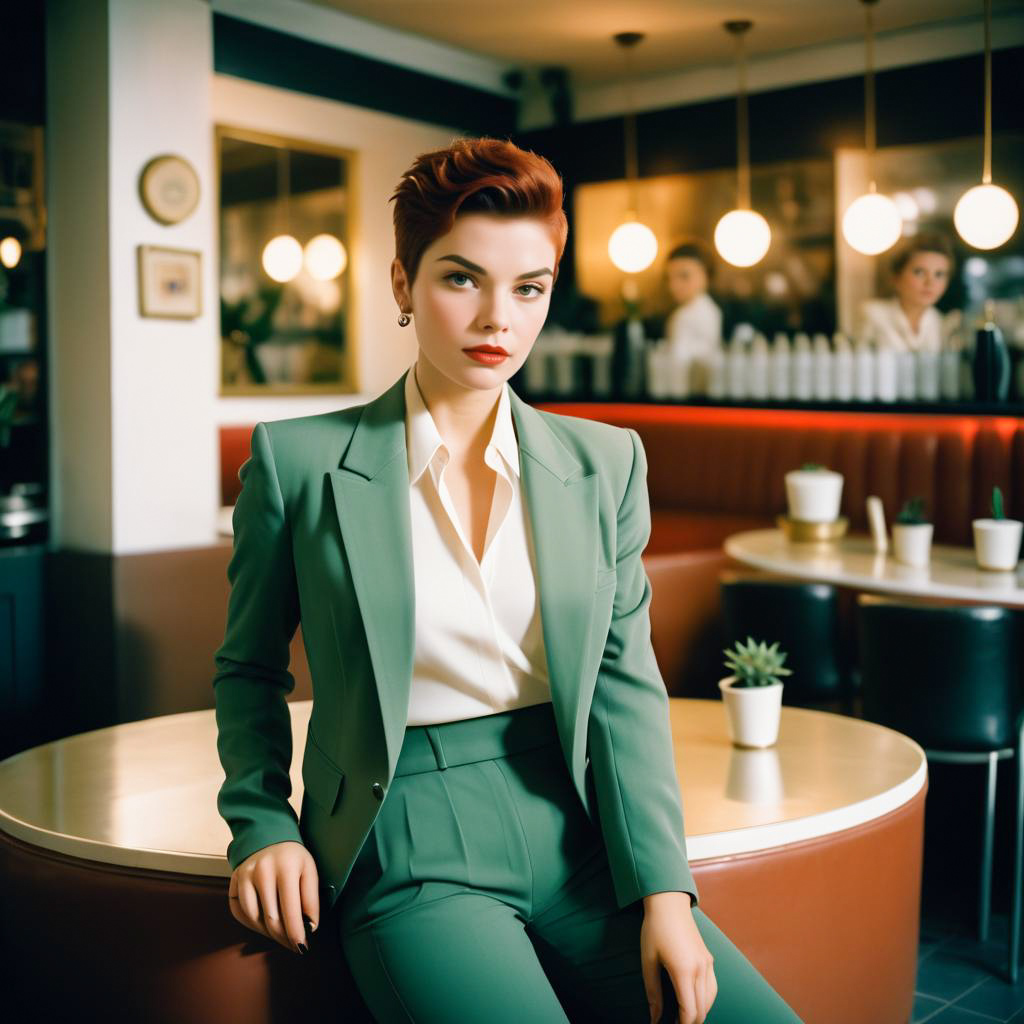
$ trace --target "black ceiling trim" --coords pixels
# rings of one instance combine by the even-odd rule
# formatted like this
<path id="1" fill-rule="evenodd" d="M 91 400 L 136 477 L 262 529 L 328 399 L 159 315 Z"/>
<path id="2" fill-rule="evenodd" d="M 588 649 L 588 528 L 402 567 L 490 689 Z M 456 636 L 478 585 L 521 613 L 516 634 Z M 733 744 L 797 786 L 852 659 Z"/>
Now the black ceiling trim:
<path id="1" fill-rule="evenodd" d="M 471 134 L 508 134 L 516 129 L 517 101 L 487 91 L 254 24 L 216 12 L 213 16 L 214 71 L 242 78 L 437 125 L 450 126 Z"/>

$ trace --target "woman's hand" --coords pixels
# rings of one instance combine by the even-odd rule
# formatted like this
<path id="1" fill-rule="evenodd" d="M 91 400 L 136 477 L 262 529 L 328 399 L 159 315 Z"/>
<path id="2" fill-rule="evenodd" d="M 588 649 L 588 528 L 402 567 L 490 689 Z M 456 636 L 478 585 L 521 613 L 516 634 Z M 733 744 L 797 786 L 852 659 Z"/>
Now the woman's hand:
<path id="1" fill-rule="evenodd" d="M 692 914 L 690 896 L 687 892 L 661 892 L 644 897 L 644 918 L 641 931 L 641 948 L 642 970 L 653 1024 L 661 1020 L 663 1001 L 659 965 L 663 963 L 674 985 L 679 1010 L 678 1024 L 703 1024 L 719 989 L 713 969 L 713 958 L 704 944 Z"/>
<path id="2" fill-rule="evenodd" d="M 304 915 L 310 920 L 310 933 L 316 930 L 319 914 L 318 873 L 313 857 L 301 842 L 285 841 L 267 846 L 250 855 L 232 873 L 229 885 L 229 905 L 232 915 L 245 926 L 275 940 L 293 952 L 306 953 Z"/>

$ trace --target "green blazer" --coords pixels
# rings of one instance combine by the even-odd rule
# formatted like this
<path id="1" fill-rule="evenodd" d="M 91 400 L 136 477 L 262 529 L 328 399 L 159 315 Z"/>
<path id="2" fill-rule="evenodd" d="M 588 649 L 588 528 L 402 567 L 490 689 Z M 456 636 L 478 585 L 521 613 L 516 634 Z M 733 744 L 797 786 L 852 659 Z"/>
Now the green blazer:
<path id="1" fill-rule="evenodd" d="M 305 843 L 318 866 L 322 895 L 332 909 L 391 783 L 406 729 L 414 650 L 414 590 L 403 376 L 369 403 L 316 415 L 256 424 L 250 456 L 238 472 L 243 487 L 233 513 L 234 548 L 227 572 L 232 585 L 224 641 L 215 654 L 214 687 L 219 756 L 226 775 L 216 802 L 233 835 L 226 854 L 232 868 L 266 845 L 287 840 Z M 521 478 L 534 538 L 541 615 L 553 707 L 566 765 L 581 800 L 605 840 L 619 907 L 657 891 L 697 891 L 686 856 L 683 814 L 671 743 L 667 693 L 650 644 L 650 585 L 640 557 L 651 533 L 645 451 L 635 430 L 534 409 L 509 389 L 521 457 Z M 289 802 L 292 737 L 286 696 L 293 688 L 288 646 L 300 620 L 315 693 L 301 767 L 304 790 L 298 818 Z"/>

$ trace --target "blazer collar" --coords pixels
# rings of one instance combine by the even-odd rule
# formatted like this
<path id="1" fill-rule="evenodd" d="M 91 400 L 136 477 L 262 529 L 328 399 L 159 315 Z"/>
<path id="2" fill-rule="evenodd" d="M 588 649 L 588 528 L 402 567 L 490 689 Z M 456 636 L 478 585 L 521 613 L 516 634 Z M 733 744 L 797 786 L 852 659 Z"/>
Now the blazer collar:
<path id="1" fill-rule="evenodd" d="M 373 480 L 392 460 L 400 455 L 407 459 L 405 428 L 406 407 L 405 398 L 405 382 L 411 366 L 378 397 L 366 404 L 339 466 Z M 583 466 L 550 429 L 541 413 L 520 398 L 511 387 L 506 385 L 521 454 L 527 454 L 541 464 L 564 484 L 583 471 Z"/>

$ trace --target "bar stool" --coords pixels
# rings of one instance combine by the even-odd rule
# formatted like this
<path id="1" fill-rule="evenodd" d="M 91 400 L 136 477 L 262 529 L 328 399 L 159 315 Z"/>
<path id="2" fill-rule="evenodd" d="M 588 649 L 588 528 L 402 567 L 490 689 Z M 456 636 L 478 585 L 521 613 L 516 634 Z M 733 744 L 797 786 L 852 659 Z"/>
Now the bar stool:
<path id="1" fill-rule="evenodd" d="M 1024 704 L 1021 693 L 1019 616 L 1010 608 L 986 606 L 944 606 L 900 601 L 862 593 L 857 600 L 864 717 L 908 735 L 923 747 L 929 761 L 962 764 L 988 764 L 980 884 L 979 939 L 988 939 L 998 760 L 1017 757 L 1015 854 L 1009 933 L 1008 976 L 1016 984 L 1019 963 L 1024 835 Z"/>
<path id="2" fill-rule="evenodd" d="M 749 636 L 772 643 L 778 641 L 781 649 L 787 652 L 786 666 L 794 673 L 784 681 L 783 700 L 785 704 L 852 713 L 854 709 L 850 676 L 842 648 L 839 626 L 837 591 L 832 584 L 746 575 L 727 570 L 720 574 L 724 646 L 730 647 Z"/>

